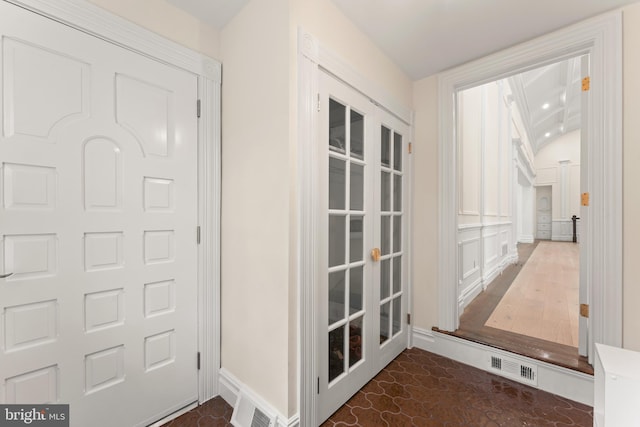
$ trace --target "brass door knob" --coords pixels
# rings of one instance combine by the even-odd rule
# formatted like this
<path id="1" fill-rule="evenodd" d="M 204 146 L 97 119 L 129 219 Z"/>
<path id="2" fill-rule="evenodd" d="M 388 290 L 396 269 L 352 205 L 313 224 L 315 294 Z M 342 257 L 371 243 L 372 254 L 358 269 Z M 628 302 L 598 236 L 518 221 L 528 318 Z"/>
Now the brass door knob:
<path id="1" fill-rule="evenodd" d="M 374 262 L 378 262 L 379 261 L 381 256 L 381 252 L 379 248 L 375 248 L 371 250 L 371 257 Z"/>

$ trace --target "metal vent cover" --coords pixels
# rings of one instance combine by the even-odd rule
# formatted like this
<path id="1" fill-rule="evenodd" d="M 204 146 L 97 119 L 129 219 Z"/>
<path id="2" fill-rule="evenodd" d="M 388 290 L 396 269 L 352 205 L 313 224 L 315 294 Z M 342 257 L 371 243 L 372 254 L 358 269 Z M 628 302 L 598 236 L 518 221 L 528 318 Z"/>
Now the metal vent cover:
<path id="1" fill-rule="evenodd" d="M 537 369 L 537 365 L 525 362 L 514 358 L 510 358 L 500 355 L 494 354 L 490 354 L 488 364 L 490 372 L 530 385 L 538 386 Z"/>
<path id="2" fill-rule="evenodd" d="M 235 427 L 275 427 L 275 415 L 270 414 L 265 408 L 260 406 L 257 401 L 244 391 L 241 391 L 238 396 L 231 419 L 231 424 Z"/>

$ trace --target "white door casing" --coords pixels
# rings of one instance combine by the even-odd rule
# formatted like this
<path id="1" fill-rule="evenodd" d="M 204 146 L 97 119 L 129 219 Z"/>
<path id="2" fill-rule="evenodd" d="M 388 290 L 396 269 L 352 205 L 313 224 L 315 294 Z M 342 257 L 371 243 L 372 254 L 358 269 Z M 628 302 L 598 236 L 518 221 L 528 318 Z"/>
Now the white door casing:
<path id="1" fill-rule="evenodd" d="M 581 165 L 589 165 L 588 159 L 589 153 L 589 126 L 587 120 L 589 116 L 590 94 L 590 90 L 583 90 L 581 97 L 580 159 Z M 580 243 L 579 276 L 579 305 L 585 304 L 589 306 L 590 292 L 589 286 L 591 282 L 588 277 L 589 271 L 587 267 L 591 255 L 589 252 L 590 248 L 586 245 Z M 589 317 L 582 316 L 582 312 L 579 317 L 578 334 L 578 350 L 580 355 L 588 357 L 589 363 L 593 363 L 594 355 L 590 349 L 593 345 L 593 332 L 589 327 Z M 592 240 L 587 237 L 590 229 L 589 207 L 581 204 L 580 209 L 580 242 L 588 242 Z M 590 186 L 590 175 L 587 167 L 582 166 L 580 172 L 580 193 L 588 193 Z M 584 55 L 581 59 L 581 76 L 584 78 L 589 76 L 590 60 L 589 55 Z"/>
<path id="2" fill-rule="evenodd" d="M 198 172 L 210 179 L 213 161 L 202 156 L 198 169 L 197 151 L 213 158 L 216 147 L 198 145 L 198 134 L 207 142 L 216 142 L 213 119 L 197 124 L 195 100 L 200 92 L 213 114 L 217 88 L 196 74 L 168 66 L 28 12 L 3 4 L 1 30 L 9 37 L 3 38 L 3 139 L 1 144 L 3 201 L 2 246 L 3 271 L 15 273 L 0 285 L 3 296 L 3 376 L 2 401 L 72 402 L 72 413 L 81 426 L 85 416 L 122 424 L 147 423 L 198 399 L 198 388 L 204 401 L 215 391 L 215 382 L 208 378 L 198 382 L 196 363 L 198 319 L 212 329 L 216 314 L 196 312 L 198 291 L 209 290 L 209 300 L 199 305 L 215 309 L 210 269 L 197 269 L 196 228 L 198 216 L 215 219 L 215 204 L 208 197 L 198 210 Z M 110 396 L 117 402 L 148 396 L 138 410 L 115 411 L 105 404 Z M 204 237 L 208 252 L 217 252 L 210 238 L 216 227 L 206 227 Z M 177 379 L 172 391 L 153 397 L 172 377 Z M 99 401 L 107 417 L 91 407 Z M 205 181 L 202 186 L 214 190 L 217 185 Z"/>
<path id="3" fill-rule="evenodd" d="M 591 203 L 589 210 L 589 223 L 581 226 L 581 240 L 589 249 L 585 259 L 581 259 L 581 266 L 585 266 L 589 292 L 590 310 L 590 336 L 588 352 L 591 357 L 594 341 L 616 346 L 622 344 L 622 139 L 622 21 L 620 11 L 600 16 L 445 72 L 439 76 L 439 109 L 440 113 L 439 136 L 440 205 L 439 266 L 439 329 L 454 331 L 458 325 L 458 310 L 456 298 L 457 268 L 456 234 L 457 228 L 455 214 L 457 210 L 455 194 L 457 170 L 454 126 L 456 121 L 453 95 L 459 90 L 524 71 L 533 67 L 589 53 L 591 61 L 591 107 L 585 115 L 590 137 L 587 149 L 582 148 L 590 163 L 584 164 L 589 172 L 589 187 Z"/>

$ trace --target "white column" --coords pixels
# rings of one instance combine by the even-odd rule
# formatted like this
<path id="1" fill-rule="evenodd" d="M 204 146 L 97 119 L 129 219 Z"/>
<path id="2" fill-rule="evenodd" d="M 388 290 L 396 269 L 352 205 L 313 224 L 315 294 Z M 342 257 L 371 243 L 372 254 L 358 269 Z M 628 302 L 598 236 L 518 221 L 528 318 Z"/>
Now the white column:
<path id="1" fill-rule="evenodd" d="M 568 191 L 568 165 L 570 162 L 570 160 L 562 160 L 558 162 L 559 164 L 560 198 L 561 199 L 560 204 L 560 219 L 564 220 L 568 219 L 569 206 Z"/>

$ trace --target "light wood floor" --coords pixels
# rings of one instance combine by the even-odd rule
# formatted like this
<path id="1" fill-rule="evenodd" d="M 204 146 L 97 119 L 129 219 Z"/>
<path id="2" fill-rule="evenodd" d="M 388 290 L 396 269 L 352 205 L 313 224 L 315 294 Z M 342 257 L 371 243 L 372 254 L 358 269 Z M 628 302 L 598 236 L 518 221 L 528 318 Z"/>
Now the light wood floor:
<path id="1" fill-rule="evenodd" d="M 578 347 L 579 277 L 579 245 L 569 242 L 560 242 L 540 241 L 527 261 L 485 324 L 486 326 L 574 347 Z"/>

